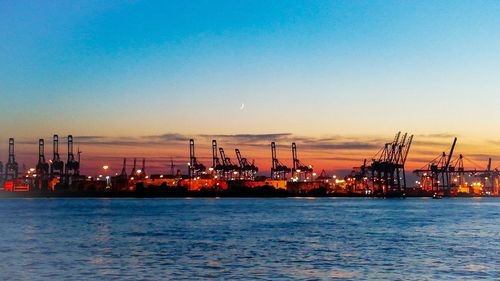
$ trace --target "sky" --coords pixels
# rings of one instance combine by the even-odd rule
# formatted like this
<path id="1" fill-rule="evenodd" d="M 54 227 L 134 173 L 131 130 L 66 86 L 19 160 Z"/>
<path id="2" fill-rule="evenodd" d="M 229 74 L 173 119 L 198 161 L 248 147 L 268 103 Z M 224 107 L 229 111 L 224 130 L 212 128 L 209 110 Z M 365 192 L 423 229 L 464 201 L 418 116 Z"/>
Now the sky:
<path id="1" fill-rule="evenodd" d="M 74 135 L 76 144 L 82 151 L 82 165 L 85 172 L 95 174 L 104 163 L 119 172 L 122 157 L 147 157 L 149 166 L 158 171 L 168 167 L 172 158 L 178 167 L 184 167 L 188 156 L 188 138 L 196 139 L 198 158 L 209 165 L 211 139 L 216 139 L 232 155 L 237 146 L 264 171 L 270 167 L 270 140 L 278 142 L 278 155 L 284 163 L 291 164 L 290 142 L 297 142 L 300 159 L 326 171 L 348 170 L 371 157 L 400 130 L 416 136 L 408 161 L 409 168 L 419 168 L 449 148 L 454 136 L 460 138 L 456 149 L 468 157 L 470 165 L 485 166 L 488 156 L 500 163 L 500 133 L 497 129 L 500 100 L 500 35 L 500 2 L 496 1 L 100 1 L 7 1 L 0 1 L 0 141 L 0 159 L 6 161 L 7 138 L 15 137 L 18 162 L 31 166 L 36 164 L 37 138 L 45 138 L 49 145 L 52 134 Z"/>

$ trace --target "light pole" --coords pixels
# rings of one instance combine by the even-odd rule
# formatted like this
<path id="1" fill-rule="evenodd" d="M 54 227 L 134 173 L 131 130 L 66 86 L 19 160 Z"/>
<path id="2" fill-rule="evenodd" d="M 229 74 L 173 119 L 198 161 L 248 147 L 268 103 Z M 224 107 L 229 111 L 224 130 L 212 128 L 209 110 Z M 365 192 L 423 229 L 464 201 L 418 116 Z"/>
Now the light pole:
<path id="1" fill-rule="evenodd" d="M 108 174 L 107 173 L 108 168 L 109 170 L 109 166 L 107 165 L 105 165 L 102 167 L 104 171 L 104 175 L 106 179 L 106 189 L 109 189 L 110 187 L 110 178 Z"/>

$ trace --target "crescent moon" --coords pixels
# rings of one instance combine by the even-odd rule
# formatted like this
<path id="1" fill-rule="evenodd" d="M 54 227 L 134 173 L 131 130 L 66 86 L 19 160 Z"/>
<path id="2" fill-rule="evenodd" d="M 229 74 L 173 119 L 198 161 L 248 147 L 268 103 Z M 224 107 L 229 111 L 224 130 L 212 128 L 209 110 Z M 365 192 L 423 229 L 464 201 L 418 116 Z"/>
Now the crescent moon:
<path id="1" fill-rule="evenodd" d="M 243 102 L 240 107 L 240 110 L 243 110 L 245 106 L 245 105 Z"/>

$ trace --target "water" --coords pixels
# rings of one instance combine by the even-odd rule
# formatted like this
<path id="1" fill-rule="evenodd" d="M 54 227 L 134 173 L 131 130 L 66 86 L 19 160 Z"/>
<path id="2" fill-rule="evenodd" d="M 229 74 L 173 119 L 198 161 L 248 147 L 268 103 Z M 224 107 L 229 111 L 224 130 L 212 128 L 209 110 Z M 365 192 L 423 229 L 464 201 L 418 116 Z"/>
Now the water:
<path id="1" fill-rule="evenodd" d="M 312 200 L 290 198 L 284 199 L 0 199 L 0 280 L 184 280 L 209 279 L 240 280 L 244 279 L 279 280 L 332 280 L 387 279 L 391 280 L 460 279 L 494 279 L 500 277 L 500 199 L 489 198 L 475 199 L 410 199 L 402 200 L 325 198 Z"/>

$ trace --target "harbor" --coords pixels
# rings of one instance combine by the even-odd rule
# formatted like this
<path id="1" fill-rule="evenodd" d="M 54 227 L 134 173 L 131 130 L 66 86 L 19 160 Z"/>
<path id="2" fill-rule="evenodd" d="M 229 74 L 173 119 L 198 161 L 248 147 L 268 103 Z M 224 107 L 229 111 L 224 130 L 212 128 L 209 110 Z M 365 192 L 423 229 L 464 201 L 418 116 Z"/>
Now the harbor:
<path id="1" fill-rule="evenodd" d="M 124 158 L 120 173 L 112 175 L 106 172 L 110 167 L 104 164 L 101 175 L 85 175 L 80 172 L 81 154 L 80 148 L 75 152 L 73 148 L 75 140 L 71 134 L 65 138 L 67 149 L 65 158 L 60 153 L 58 135 L 54 135 L 52 141 L 52 157 L 46 158 L 45 139 L 38 140 L 38 162 L 30 168 L 21 168 L 16 159 L 14 138 L 9 139 L 9 155 L 5 165 L 0 163 L 0 197 L 192 197 L 378 197 L 387 198 L 426 197 L 438 199 L 444 197 L 499 197 L 500 175 L 498 169 L 493 169 L 491 157 L 484 169 L 476 168 L 472 169 L 464 166 L 464 155 L 455 153 L 457 138 L 454 138 L 450 150 L 441 154 L 419 170 L 409 171 L 405 168 L 413 141 L 413 135 L 398 132 L 392 141 L 380 144 L 381 148 L 373 157 L 362 161 L 362 165 L 353 168 L 350 173 L 342 175 L 330 175 L 324 170 L 317 172 L 312 163 L 303 163 L 298 156 L 298 146 L 295 142 L 291 143 L 291 165 L 278 156 L 277 146 L 274 141 L 269 144 L 271 168 L 268 172 L 260 171 L 256 162 L 244 157 L 239 148 L 234 148 L 235 158 L 231 158 L 224 148 L 219 146 L 216 139 L 211 142 L 211 163 L 202 163 L 197 156 L 194 139 L 189 139 L 189 161 L 183 168 L 176 168 L 172 160 L 169 172 L 148 174 L 147 159 L 133 158 L 131 166 L 128 159 Z M 409 183 L 407 177 L 411 174 L 417 181 Z"/>

